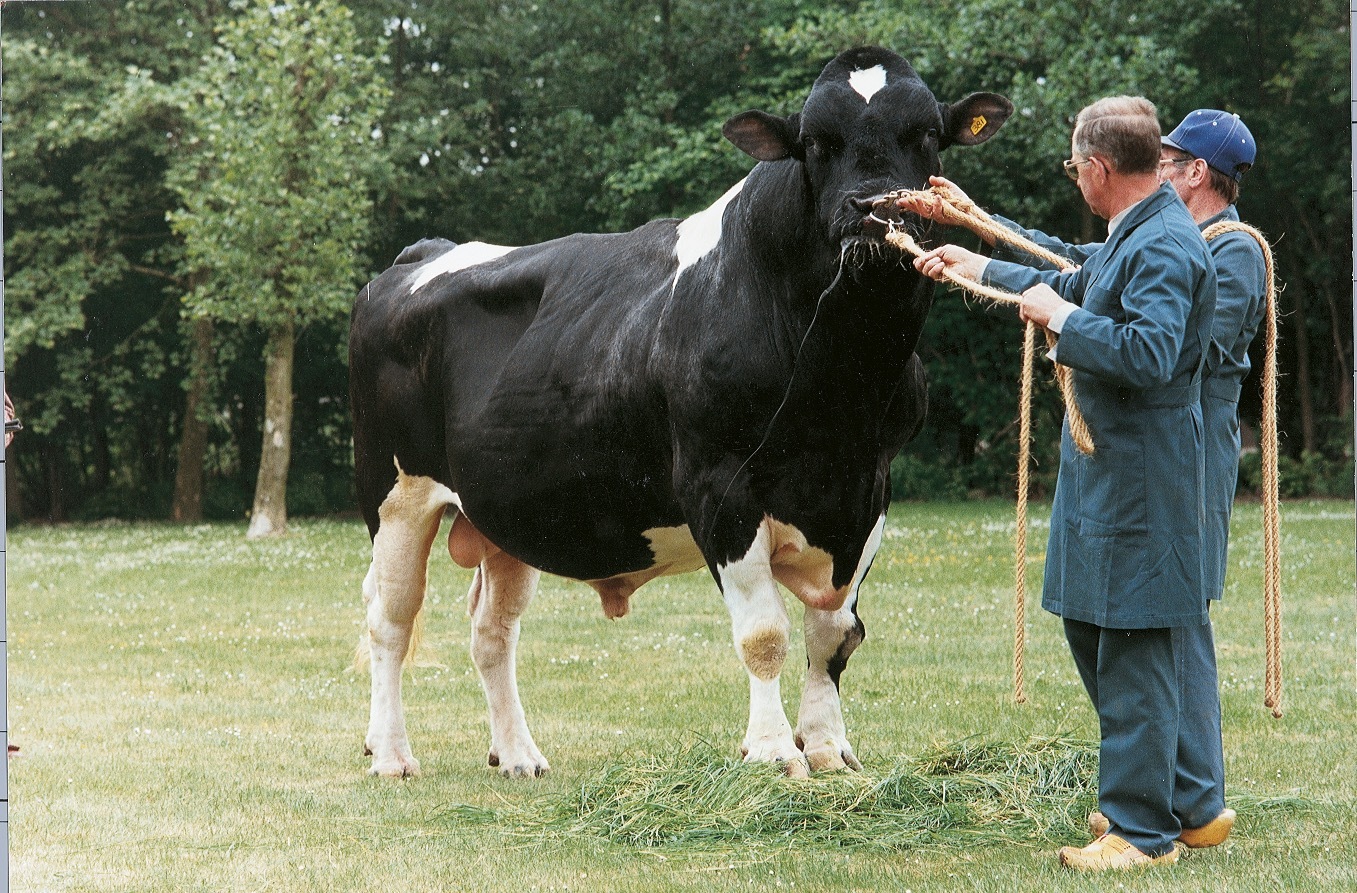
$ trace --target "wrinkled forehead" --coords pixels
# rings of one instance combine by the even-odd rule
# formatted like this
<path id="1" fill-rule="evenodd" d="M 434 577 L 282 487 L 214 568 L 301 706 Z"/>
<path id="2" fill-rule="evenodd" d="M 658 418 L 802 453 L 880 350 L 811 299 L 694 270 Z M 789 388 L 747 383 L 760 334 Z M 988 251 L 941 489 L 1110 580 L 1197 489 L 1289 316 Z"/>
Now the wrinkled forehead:
<path id="1" fill-rule="evenodd" d="M 808 125 L 822 127 L 837 122 L 844 126 L 865 118 L 890 121 L 902 129 L 931 126 L 941 121 L 941 113 L 934 95 L 909 65 L 902 60 L 895 64 L 879 64 L 859 66 L 830 65 L 816 82 L 802 112 L 803 121 Z"/>

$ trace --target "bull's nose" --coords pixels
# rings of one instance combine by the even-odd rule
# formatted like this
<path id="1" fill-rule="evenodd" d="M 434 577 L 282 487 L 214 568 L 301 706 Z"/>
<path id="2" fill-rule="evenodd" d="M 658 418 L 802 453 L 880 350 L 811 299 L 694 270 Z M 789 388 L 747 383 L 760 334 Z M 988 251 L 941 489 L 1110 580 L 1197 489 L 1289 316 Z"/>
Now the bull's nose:
<path id="1" fill-rule="evenodd" d="M 872 213 L 876 205 L 885 196 L 874 196 L 869 198 L 854 197 L 849 200 L 850 207 L 859 212 L 865 215 Z"/>

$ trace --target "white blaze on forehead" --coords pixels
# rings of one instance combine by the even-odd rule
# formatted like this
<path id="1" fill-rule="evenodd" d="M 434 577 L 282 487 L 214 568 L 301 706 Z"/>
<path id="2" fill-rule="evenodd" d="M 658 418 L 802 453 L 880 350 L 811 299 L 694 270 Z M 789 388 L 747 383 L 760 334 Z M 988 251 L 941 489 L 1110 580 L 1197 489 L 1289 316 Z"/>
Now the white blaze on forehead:
<path id="1" fill-rule="evenodd" d="M 882 66 L 878 65 L 868 69 L 855 71 L 850 74 L 849 79 L 850 86 L 863 97 L 864 101 L 870 102 L 873 95 L 885 87 L 887 79 L 886 71 Z"/>
<path id="2" fill-rule="evenodd" d="M 719 243 L 724 209 L 741 191 L 745 181 L 741 179 L 710 207 L 680 222 L 677 228 L 678 237 L 675 247 L 675 254 L 679 264 L 674 279 L 675 286 L 682 273 L 708 253 Z"/>
<path id="3" fill-rule="evenodd" d="M 411 286 L 411 291 L 418 290 L 440 275 L 458 271 L 498 258 L 515 249 L 511 247 L 500 246 L 479 242 L 472 242 L 458 245 L 449 251 L 427 262 L 419 269 Z"/>

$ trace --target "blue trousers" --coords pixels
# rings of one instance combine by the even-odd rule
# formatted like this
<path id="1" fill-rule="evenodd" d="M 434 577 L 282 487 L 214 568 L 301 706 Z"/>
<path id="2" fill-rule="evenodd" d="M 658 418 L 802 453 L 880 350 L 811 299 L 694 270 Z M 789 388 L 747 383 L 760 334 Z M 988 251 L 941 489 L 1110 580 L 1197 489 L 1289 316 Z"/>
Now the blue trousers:
<path id="1" fill-rule="evenodd" d="M 1199 828 L 1216 818 L 1225 808 L 1225 790 L 1221 709 L 1213 630 L 1208 618 L 1207 624 L 1173 628 L 1175 651 L 1179 659 L 1180 699 L 1179 742 L 1175 780 L 1173 811 L 1184 828 Z"/>
<path id="2" fill-rule="evenodd" d="M 1185 627 L 1132 630 L 1110 629 L 1066 618 L 1065 632 L 1078 670 L 1100 720 L 1099 807 L 1117 834 L 1151 856 L 1166 854 L 1183 827 L 1199 827 L 1218 815 L 1225 804 L 1219 699 L 1213 640 L 1209 623 Z"/>

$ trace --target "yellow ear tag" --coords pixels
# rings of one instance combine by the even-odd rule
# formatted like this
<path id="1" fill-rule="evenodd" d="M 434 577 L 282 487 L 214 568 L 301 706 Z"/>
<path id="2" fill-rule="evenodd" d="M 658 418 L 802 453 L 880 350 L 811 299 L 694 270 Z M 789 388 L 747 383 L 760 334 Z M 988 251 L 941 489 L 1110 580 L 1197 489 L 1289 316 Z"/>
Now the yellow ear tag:
<path id="1" fill-rule="evenodd" d="M 975 117 L 971 123 L 970 130 L 973 136 L 977 136 L 984 129 L 988 122 L 986 118 L 982 115 Z"/>

